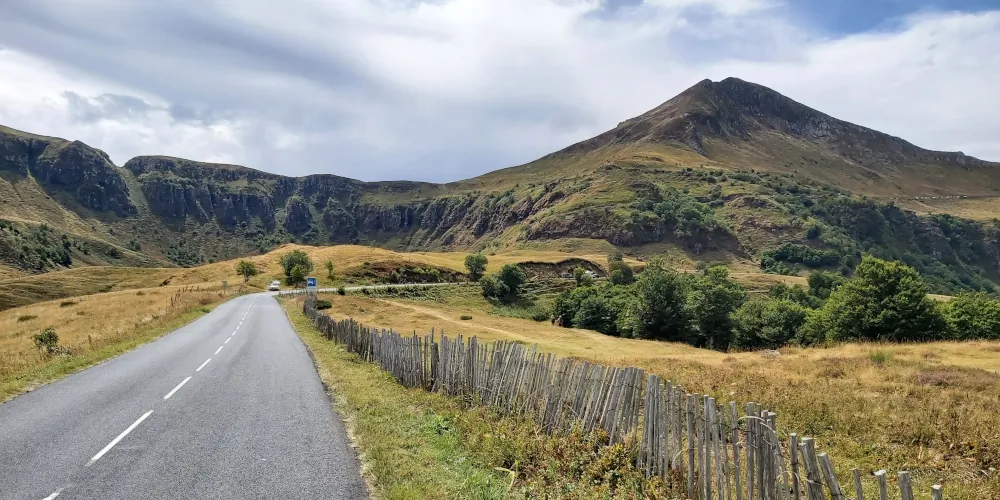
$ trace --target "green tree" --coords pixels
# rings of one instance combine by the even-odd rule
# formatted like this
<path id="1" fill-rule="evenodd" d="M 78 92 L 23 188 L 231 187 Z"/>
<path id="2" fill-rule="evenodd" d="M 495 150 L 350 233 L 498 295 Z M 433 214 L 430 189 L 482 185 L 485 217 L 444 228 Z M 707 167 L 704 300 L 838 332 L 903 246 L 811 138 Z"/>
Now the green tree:
<path id="1" fill-rule="evenodd" d="M 624 257 L 620 251 L 616 251 L 608 256 L 608 263 L 609 277 L 612 284 L 619 285 L 628 285 L 634 282 L 634 273 L 631 267 L 624 263 Z"/>
<path id="2" fill-rule="evenodd" d="M 527 276 L 521 268 L 514 264 L 505 264 L 497 274 L 497 280 L 505 285 L 507 293 L 507 300 L 511 302 L 517 300 L 521 292 L 521 288 L 527 281 Z"/>
<path id="3" fill-rule="evenodd" d="M 291 269 L 289 273 L 286 278 L 286 283 L 291 286 L 297 286 L 301 285 L 305 283 L 308 272 L 300 265 L 296 263 Z"/>
<path id="4" fill-rule="evenodd" d="M 480 281 L 484 297 L 508 303 L 517 301 L 519 297 L 522 285 L 527 281 L 527 276 L 521 268 L 514 264 L 505 264 L 500 271 L 490 276 L 483 277 Z"/>
<path id="5" fill-rule="evenodd" d="M 694 279 L 691 285 L 691 292 L 687 299 L 687 304 L 700 337 L 695 345 L 721 350 L 728 349 L 732 336 L 732 321 L 730 316 L 746 299 L 748 293 L 738 284 L 729 278 L 728 270 L 722 266 L 714 266 L 707 269 L 703 275 Z"/>
<path id="6" fill-rule="evenodd" d="M 843 275 L 824 271 L 814 271 L 809 274 L 807 281 L 810 294 L 824 300 L 829 298 L 830 294 L 840 286 L 844 281 Z"/>
<path id="7" fill-rule="evenodd" d="M 291 277 L 293 269 L 297 266 L 300 268 L 300 272 L 305 276 L 312 272 L 314 268 L 311 260 L 307 254 L 300 250 L 294 250 L 281 257 L 280 262 L 283 268 L 286 277 Z"/>
<path id="8" fill-rule="evenodd" d="M 805 324 L 809 309 L 793 301 L 784 299 L 767 299 L 759 298 L 744 302 L 732 315 L 734 337 L 731 346 L 740 349 L 777 349 L 791 342 L 799 332 L 800 328 Z"/>
<path id="9" fill-rule="evenodd" d="M 958 339 L 1000 339 L 1000 303 L 983 292 L 961 294 L 944 306 L 944 314 L 950 328 L 952 336 Z"/>
<path id="10" fill-rule="evenodd" d="M 471 281 L 479 281 L 484 275 L 488 262 L 488 258 L 480 252 L 479 252 L 465 256 L 465 266 L 467 270 Z"/>
<path id="11" fill-rule="evenodd" d="M 581 267 L 576 267 L 573 272 L 573 276 L 575 280 L 578 287 L 582 287 L 589 286 L 593 284 L 593 277 L 587 273 L 587 270 Z"/>
<path id="12" fill-rule="evenodd" d="M 914 269 L 898 261 L 887 261 L 866 255 L 856 269 L 854 277 L 845 282 L 833 292 L 815 321 L 826 322 L 829 340 L 850 340 L 907 341 L 937 339 L 943 337 L 947 326 L 939 310 L 927 295 L 926 286 Z"/>
<path id="13" fill-rule="evenodd" d="M 258 275 L 259 271 L 257 267 L 253 262 L 245 260 L 240 260 L 236 266 L 236 271 L 243 279 L 244 285 L 253 277 Z"/>
<path id="14" fill-rule="evenodd" d="M 660 259 L 651 261 L 645 271 L 641 273 L 633 286 L 633 294 L 618 319 L 618 328 L 622 336 L 685 342 L 692 342 L 692 336 L 689 312 L 685 306 L 684 285 L 681 276 L 671 269 Z"/>
<path id="15" fill-rule="evenodd" d="M 815 296 L 808 293 L 801 285 L 797 284 L 790 286 L 784 283 L 776 283 L 769 288 L 768 296 L 774 299 L 781 299 L 793 301 L 805 307 L 814 309 L 822 306 L 822 300 Z"/>
<path id="16" fill-rule="evenodd" d="M 333 279 L 333 272 L 334 266 L 331 260 L 327 260 L 324 264 L 324 266 L 327 272 L 327 278 L 331 280 Z"/>

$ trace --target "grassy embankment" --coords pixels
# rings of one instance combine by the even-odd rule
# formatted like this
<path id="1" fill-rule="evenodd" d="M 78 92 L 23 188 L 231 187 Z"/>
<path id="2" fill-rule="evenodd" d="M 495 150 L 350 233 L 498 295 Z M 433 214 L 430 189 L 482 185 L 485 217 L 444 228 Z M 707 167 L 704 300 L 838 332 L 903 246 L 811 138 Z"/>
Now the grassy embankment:
<path id="1" fill-rule="evenodd" d="M 545 322 L 501 316 L 511 311 L 498 309 L 481 298 L 474 287 L 446 291 L 438 289 L 423 298 L 331 296 L 333 317 L 350 317 L 369 325 L 408 331 L 442 330 L 478 336 L 485 340 L 507 339 L 538 345 L 543 350 L 609 364 L 634 366 L 668 377 L 693 392 L 709 393 L 726 401 L 755 401 L 778 412 L 781 435 L 794 431 L 817 438 L 817 447 L 830 453 L 840 476 L 846 481 L 853 466 L 869 475 L 879 469 L 912 471 L 919 491 L 927 492 L 931 483 L 943 483 L 949 499 L 1000 499 L 1000 419 L 995 412 L 1000 405 L 1000 342 L 942 342 L 900 345 L 848 344 L 827 348 L 783 348 L 778 357 L 752 353 L 722 353 L 671 343 L 616 338 L 585 330 L 557 328 Z"/>
<path id="2" fill-rule="evenodd" d="M 226 296 L 219 289 L 172 286 L 159 288 L 106 293 L 33 304 L 0 312 L 0 402 L 24 392 L 135 348 L 183 325 L 210 311 L 212 306 L 232 296 L 233 290 Z M 69 349 L 69 354 L 47 354 L 34 345 L 32 335 L 52 327 L 58 335 L 58 345 Z"/>

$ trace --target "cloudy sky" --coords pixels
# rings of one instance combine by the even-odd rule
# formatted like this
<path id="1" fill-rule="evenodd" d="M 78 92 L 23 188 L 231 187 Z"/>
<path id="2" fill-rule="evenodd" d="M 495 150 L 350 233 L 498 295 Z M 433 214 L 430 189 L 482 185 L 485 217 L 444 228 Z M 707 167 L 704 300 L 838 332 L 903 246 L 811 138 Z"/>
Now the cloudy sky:
<path id="1" fill-rule="evenodd" d="M 136 155 L 161 154 L 242 165 L 283 174 L 335 173 L 365 180 L 456 180 L 528 161 L 608 129 L 655 106 L 702 79 L 734 76 L 760 83 L 832 115 L 897 135 L 926 148 L 956 151 L 1000 162 L 1000 0 L 281 0 L 0 0 L 0 124 L 42 134 L 78 139 L 107 151 L 119 165 Z"/>

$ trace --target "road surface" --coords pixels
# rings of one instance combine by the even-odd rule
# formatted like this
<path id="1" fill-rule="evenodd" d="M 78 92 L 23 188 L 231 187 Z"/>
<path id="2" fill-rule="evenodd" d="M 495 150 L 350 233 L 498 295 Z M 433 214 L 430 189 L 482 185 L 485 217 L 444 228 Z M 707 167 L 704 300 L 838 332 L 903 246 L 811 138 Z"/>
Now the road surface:
<path id="1" fill-rule="evenodd" d="M 341 420 L 336 416 L 304 346 L 271 294 L 254 294 L 232 299 L 194 322 L 145 346 L 1 404 L 0 409 L 0 499 L 344 499 L 367 498 L 359 467 Z"/>

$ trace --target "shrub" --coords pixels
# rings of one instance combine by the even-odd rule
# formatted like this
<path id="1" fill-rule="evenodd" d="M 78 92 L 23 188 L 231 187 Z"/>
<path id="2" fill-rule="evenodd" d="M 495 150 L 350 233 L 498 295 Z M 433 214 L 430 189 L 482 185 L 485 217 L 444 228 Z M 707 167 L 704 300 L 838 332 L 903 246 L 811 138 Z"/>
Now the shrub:
<path id="1" fill-rule="evenodd" d="M 64 301 L 60 303 L 60 307 L 63 308 L 72 306 L 78 303 L 74 301 Z"/>
<path id="2" fill-rule="evenodd" d="M 981 292 L 961 294 L 943 307 L 944 313 L 953 337 L 960 339 L 1000 339 L 1000 302 Z"/>
<path id="3" fill-rule="evenodd" d="M 809 275 L 807 280 L 810 294 L 821 299 L 827 299 L 833 291 L 837 289 L 844 281 L 843 276 L 835 273 L 820 271 L 814 271 Z"/>
<path id="4" fill-rule="evenodd" d="M 550 312 L 547 310 L 539 308 L 531 313 L 531 319 L 537 322 L 542 322 L 550 320 L 551 316 Z"/>
<path id="5" fill-rule="evenodd" d="M 48 328 L 36 334 L 32 338 L 34 343 L 39 349 L 44 350 L 48 353 L 52 353 L 56 351 L 58 344 L 58 336 L 53 328 Z"/>
<path id="6" fill-rule="evenodd" d="M 786 299 L 755 299 L 746 302 L 735 311 L 732 315 L 734 334 L 733 346 L 741 349 L 777 349 L 787 344 L 794 338 L 807 319 L 808 309 L 797 303 Z"/>
<path id="7" fill-rule="evenodd" d="M 471 320 L 473 319 L 473 317 L 469 315 L 464 315 L 460 316 L 460 319 L 464 321 Z"/>
<path id="8" fill-rule="evenodd" d="M 527 280 L 526 274 L 517 265 L 511 264 L 505 264 L 498 273 L 490 276 L 484 277 L 480 280 L 484 297 L 502 302 L 509 303 L 517 301 L 523 285 Z"/>
<path id="9" fill-rule="evenodd" d="M 876 349 L 869 352 L 869 358 L 873 364 L 880 367 L 891 361 L 893 357 L 892 353 L 878 349 Z"/>
<path id="10" fill-rule="evenodd" d="M 343 296 L 346 295 L 346 291 L 345 287 L 342 286 L 337 289 L 338 296 L 339 295 Z"/>
<path id="11" fill-rule="evenodd" d="M 315 308 L 318 310 L 324 310 L 332 308 L 332 304 L 330 301 L 322 299 L 317 299 L 315 302 Z"/>
<path id="12" fill-rule="evenodd" d="M 17 322 L 26 322 L 34 319 L 38 317 L 37 315 L 22 315 L 17 317 Z"/>

